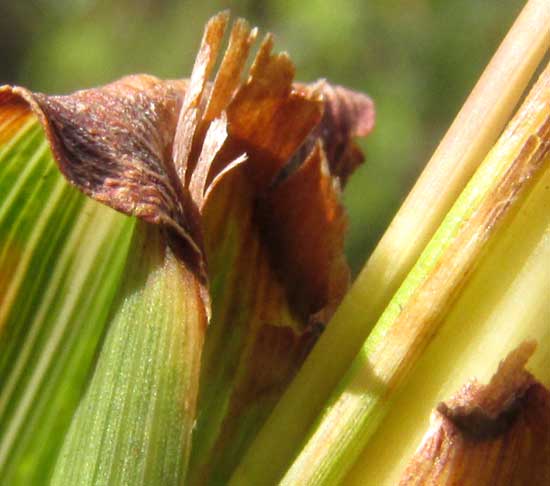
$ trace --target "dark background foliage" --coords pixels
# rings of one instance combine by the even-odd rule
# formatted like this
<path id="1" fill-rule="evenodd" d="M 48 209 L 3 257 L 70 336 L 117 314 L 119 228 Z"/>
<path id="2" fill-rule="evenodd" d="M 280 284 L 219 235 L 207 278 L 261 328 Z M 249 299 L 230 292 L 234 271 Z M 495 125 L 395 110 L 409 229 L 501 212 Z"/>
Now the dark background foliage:
<path id="1" fill-rule="evenodd" d="M 234 15 L 244 16 L 264 31 L 276 33 L 276 49 L 288 51 L 297 66 L 297 78 L 308 82 L 320 77 L 369 93 L 377 103 L 377 127 L 365 144 L 368 162 L 354 175 L 344 193 L 351 220 L 347 250 L 354 270 L 359 269 L 390 220 L 524 3 L 519 0 L 343 0 L 338 2 L 323 0 L 237 0 L 228 2 L 176 0 L 0 0 L 0 83 L 20 84 L 43 92 L 60 93 L 104 83 L 128 73 L 145 72 L 162 77 L 185 77 L 189 74 L 205 20 L 221 9 L 230 8 Z"/>

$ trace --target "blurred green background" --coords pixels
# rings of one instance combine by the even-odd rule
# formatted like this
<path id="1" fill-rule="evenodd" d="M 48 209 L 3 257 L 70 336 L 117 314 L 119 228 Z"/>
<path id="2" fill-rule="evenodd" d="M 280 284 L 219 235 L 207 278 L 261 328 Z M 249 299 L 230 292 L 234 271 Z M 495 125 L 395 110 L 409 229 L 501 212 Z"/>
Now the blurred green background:
<path id="1" fill-rule="evenodd" d="M 337 2 L 325 0 L 214 1 L 158 0 L 0 0 L 0 83 L 20 84 L 42 92 L 60 93 L 104 83 L 128 73 L 145 72 L 162 77 L 185 77 L 189 74 L 205 21 L 220 9 L 230 8 L 234 15 L 244 16 L 264 32 L 269 30 L 276 34 L 276 48 L 288 51 L 297 66 L 297 79 L 311 81 L 321 77 L 369 93 L 377 104 L 377 124 L 374 132 L 363 145 L 367 152 L 367 163 L 354 175 L 344 193 L 351 221 L 347 249 L 354 271 L 360 268 L 434 149 L 524 3 L 519 0 L 415 0 L 390 1 L 346 0 Z"/>

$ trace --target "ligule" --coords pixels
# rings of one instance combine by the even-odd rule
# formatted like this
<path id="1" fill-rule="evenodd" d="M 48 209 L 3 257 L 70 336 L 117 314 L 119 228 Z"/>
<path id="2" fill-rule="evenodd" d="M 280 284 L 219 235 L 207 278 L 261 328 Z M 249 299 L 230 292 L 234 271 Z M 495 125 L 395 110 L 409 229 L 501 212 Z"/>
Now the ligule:
<path id="1" fill-rule="evenodd" d="M 60 170 L 71 183 L 95 200 L 162 229 L 167 249 L 195 279 L 206 316 L 211 317 L 202 367 L 202 384 L 188 481 L 196 484 L 227 480 L 246 447 L 289 382 L 347 289 L 349 273 L 343 254 L 343 234 L 346 222 L 340 199 L 340 188 L 363 157 L 353 139 L 370 133 L 374 120 L 373 104 L 368 96 L 320 81 L 309 85 L 293 83 L 294 67 L 287 54 L 273 54 L 273 36 L 265 35 L 247 75 L 240 79 L 257 32 L 241 19 L 234 24 L 228 47 L 212 83 L 211 78 L 229 20 L 227 12 L 214 16 L 207 24 L 190 80 L 166 81 L 147 75 L 128 76 L 108 85 L 63 96 L 49 96 L 18 87 L 0 87 L 0 107 L 6 112 L 33 112 L 41 122 Z M 143 440 L 132 424 L 144 419 L 139 407 L 152 407 L 153 401 L 139 401 L 131 390 L 110 391 L 119 378 L 108 376 L 111 365 L 130 374 L 138 359 L 135 348 L 122 349 L 111 336 L 127 334 L 141 343 L 148 313 L 131 315 L 128 281 L 136 278 L 131 260 L 117 303 L 128 315 L 113 313 L 94 376 L 75 418 L 56 469 L 54 483 L 137 480 L 138 472 L 154 466 L 118 456 L 118 447 L 128 452 L 126 442 Z M 166 457 L 188 453 L 190 411 L 183 419 L 181 441 L 163 449 Z M 202 349 L 197 340 L 195 352 L 183 356 L 188 368 L 196 372 L 194 363 Z M 180 482 L 185 474 L 173 465 L 165 479 L 170 484 Z M 136 378 L 132 386 L 150 392 L 147 373 Z M 114 406 L 121 401 L 129 404 L 130 418 Z M 93 430 L 92 440 L 84 442 L 85 430 Z M 155 358 L 162 350 L 143 347 Z M 193 401 L 196 388 L 189 385 L 189 399 Z M 148 477 L 152 481 L 160 480 L 156 470 Z M 143 301 L 153 299 L 145 287 Z M 101 426 L 110 426 L 101 440 Z M 84 465 L 84 456 L 94 458 Z M 136 320 L 134 328 L 126 321 Z"/>

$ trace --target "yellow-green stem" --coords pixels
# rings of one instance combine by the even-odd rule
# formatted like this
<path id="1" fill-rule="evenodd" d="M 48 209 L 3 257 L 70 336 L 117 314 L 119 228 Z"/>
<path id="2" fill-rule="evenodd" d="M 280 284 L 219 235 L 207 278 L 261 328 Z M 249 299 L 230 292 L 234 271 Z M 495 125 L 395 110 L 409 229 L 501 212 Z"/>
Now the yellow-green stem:
<path id="1" fill-rule="evenodd" d="M 528 363 L 529 370 L 548 387 L 550 382 L 550 302 L 547 298 L 550 294 L 550 171 L 547 167 L 541 179 L 521 207 L 520 211 L 503 221 L 502 232 L 486 250 L 486 254 L 464 290 L 445 317 L 435 337 L 425 350 L 404 386 L 392 402 L 387 415 L 343 482 L 347 486 L 393 486 L 399 483 L 402 471 L 421 441 L 429 426 L 431 413 L 439 402 L 447 400 L 473 378 L 481 382 L 488 382 L 502 359 L 524 340 L 536 340 L 538 344 L 535 354 Z"/>
<path id="2" fill-rule="evenodd" d="M 295 444 L 300 442 L 325 401 L 357 352 L 370 330 L 416 260 L 469 178 L 495 141 L 548 47 L 550 40 L 550 2 L 546 0 L 530 0 L 517 19 L 432 158 L 418 182 L 400 210 L 347 296 L 284 396 L 248 451 L 232 479 L 232 484 L 250 484 L 259 478 L 270 484 L 276 482 L 297 450 Z"/>
<path id="3" fill-rule="evenodd" d="M 404 385 L 427 345 L 432 341 L 451 305 L 461 293 L 483 255 L 488 243 L 493 242 L 503 233 L 500 229 L 502 222 L 517 211 L 525 197 L 544 175 L 550 161 L 550 64 L 542 74 L 523 106 L 456 202 L 414 267 L 384 312 L 353 363 L 309 433 L 303 448 L 280 484 L 285 485 L 329 485 L 338 484 L 377 428 Z"/>

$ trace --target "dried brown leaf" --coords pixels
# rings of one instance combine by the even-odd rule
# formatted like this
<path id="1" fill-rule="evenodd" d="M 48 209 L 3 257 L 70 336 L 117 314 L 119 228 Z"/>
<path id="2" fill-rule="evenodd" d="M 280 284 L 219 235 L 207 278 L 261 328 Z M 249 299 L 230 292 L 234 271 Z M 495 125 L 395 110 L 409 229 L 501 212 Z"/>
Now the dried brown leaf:
<path id="1" fill-rule="evenodd" d="M 408 465 L 400 481 L 401 486 L 439 486 L 450 485 L 473 486 L 521 486 L 525 485 L 542 486 L 550 483 L 550 392 L 523 368 L 536 346 L 531 342 L 525 342 L 510 354 L 502 363 L 489 384 L 481 385 L 475 381 L 467 384 L 447 403 L 439 405 L 432 417 L 432 423 L 420 447 Z"/>

